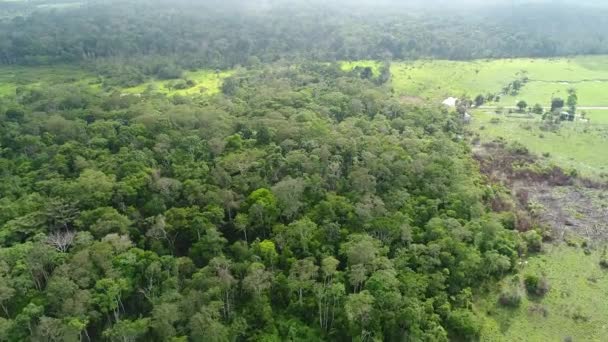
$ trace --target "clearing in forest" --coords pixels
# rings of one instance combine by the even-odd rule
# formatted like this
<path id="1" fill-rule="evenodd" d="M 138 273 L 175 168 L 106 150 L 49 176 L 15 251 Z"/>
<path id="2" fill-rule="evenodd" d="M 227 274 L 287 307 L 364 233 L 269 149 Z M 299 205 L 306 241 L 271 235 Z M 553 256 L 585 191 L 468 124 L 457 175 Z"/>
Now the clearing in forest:
<path id="1" fill-rule="evenodd" d="M 483 317 L 481 341 L 604 341 L 608 333 L 608 301 L 600 300 L 608 290 L 608 279 L 606 242 L 608 238 L 608 200 L 605 195 L 606 185 L 589 181 L 566 173 L 559 168 L 543 164 L 543 160 L 534 157 L 519 146 L 490 143 L 474 147 L 475 156 L 480 162 L 481 170 L 492 184 L 499 184 L 507 188 L 512 195 L 512 200 L 497 199 L 492 205 L 497 211 L 509 207 L 517 212 L 516 226 L 520 231 L 539 226 L 545 239 L 554 243 L 543 243 L 541 252 L 523 256 L 516 273 L 508 276 L 498 284 L 493 284 L 475 300 L 475 310 Z M 529 292 L 526 279 L 536 276 L 543 284 L 543 293 Z"/>
<path id="2" fill-rule="evenodd" d="M 114 86 L 104 87 L 103 80 L 93 72 L 84 67 L 61 65 L 56 66 L 0 66 L 0 96 L 6 96 L 15 95 L 18 88 L 23 87 L 43 87 L 60 86 L 89 87 L 94 90 L 119 91 L 123 93 L 134 94 L 144 93 L 148 90 L 169 95 L 212 95 L 220 92 L 223 80 L 233 74 L 233 71 L 218 71 L 203 69 L 192 71 L 186 71 L 180 79 L 160 80 L 151 78 L 139 85 L 127 88 Z"/>
<path id="3" fill-rule="evenodd" d="M 500 100 L 493 105 L 500 106 L 515 106 L 519 100 L 524 100 L 531 105 L 538 103 L 547 107 L 553 97 L 567 98 L 567 89 L 575 87 L 580 99 L 578 106 L 608 106 L 608 56 L 583 56 L 581 57 L 545 59 L 507 59 L 464 61 L 431 61 L 425 60 L 409 62 L 393 62 L 391 68 L 393 86 L 397 94 L 419 96 L 432 101 L 442 100 L 450 96 L 467 96 L 474 98 L 480 94 L 484 95 L 491 94 L 500 95 Z M 517 80 L 522 82 L 521 90 L 505 92 L 505 88 Z"/>

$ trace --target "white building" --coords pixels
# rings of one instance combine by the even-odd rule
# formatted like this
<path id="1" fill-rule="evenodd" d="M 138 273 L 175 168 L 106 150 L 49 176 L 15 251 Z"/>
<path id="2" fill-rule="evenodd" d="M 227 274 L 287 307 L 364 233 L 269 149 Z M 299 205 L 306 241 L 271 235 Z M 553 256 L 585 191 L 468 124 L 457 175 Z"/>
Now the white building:
<path id="1" fill-rule="evenodd" d="M 450 107 L 456 107 L 456 106 L 458 99 L 453 97 L 450 97 L 446 99 L 441 103 L 444 105 Z"/>

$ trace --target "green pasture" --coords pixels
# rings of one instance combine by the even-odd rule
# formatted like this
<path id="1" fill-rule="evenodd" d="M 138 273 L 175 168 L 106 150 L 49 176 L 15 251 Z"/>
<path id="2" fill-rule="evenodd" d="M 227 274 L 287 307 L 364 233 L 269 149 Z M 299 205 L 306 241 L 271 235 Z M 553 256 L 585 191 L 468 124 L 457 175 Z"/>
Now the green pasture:
<path id="1" fill-rule="evenodd" d="M 549 161 L 568 169 L 575 169 L 583 175 L 594 178 L 608 172 L 608 149 L 603 148 L 608 142 L 608 111 L 587 111 L 590 122 L 563 122 L 557 131 L 550 131 L 542 130 L 539 116 L 535 115 L 529 118 L 524 115 L 511 116 L 507 115 L 498 115 L 487 110 L 475 110 L 473 114 L 472 128 L 479 133 L 482 142 L 487 142 L 499 138 L 503 138 L 508 142 L 518 142 L 524 145 L 532 152 L 538 155 L 545 155 Z"/>
<path id="2" fill-rule="evenodd" d="M 608 106 L 608 81 L 603 82 L 595 81 L 587 81 L 578 83 L 554 82 L 548 82 L 530 81 L 521 91 L 517 96 L 503 96 L 500 105 L 510 106 L 514 106 L 519 100 L 523 100 L 532 105 L 538 103 L 546 107 L 550 105 L 550 99 L 557 97 L 565 99 L 569 96 L 567 92 L 569 88 L 576 88 L 579 99 L 579 106 Z"/>
<path id="3" fill-rule="evenodd" d="M 578 92 L 580 106 L 608 106 L 608 56 L 584 56 L 580 57 L 545 59 L 507 59 L 464 61 L 426 60 L 393 62 L 391 67 L 393 87 L 399 95 L 419 97 L 423 99 L 437 102 L 451 96 L 456 97 L 466 95 L 474 98 L 477 94 L 501 93 L 503 87 L 516 80 L 526 77 L 530 80 L 517 96 L 503 95 L 501 101 L 494 105 L 512 106 L 520 100 L 524 100 L 531 104 L 539 103 L 548 106 L 553 96 L 565 97 L 568 88 L 575 88 Z M 378 61 L 360 61 L 358 62 L 344 62 L 342 66 L 346 71 L 358 66 L 371 66 L 377 74 Z"/>
<path id="4" fill-rule="evenodd" d="M 605 341 L 608 334 L 608 301 L 606 297 L 608 290 L 608 272 L 599 266 L 601 250 L 596 250 L 587 256 L 581 248 L 569 247 L 562 245 L 545 245 L 545 253 L 530 258 L 520 265 L 520 278 L 529 273 L 546 275 L 551 290 L 542 298 L 531 298 L 526 295 L 522 285 L 523 299 L 519 308 L 512 309 L 503 307 L 498 304 L 499 291 L 495 289 L 475 303 L 479 314 L 485 317 L 482 332 L 481 341 L 505 342 L 518 341 L 534 342 L 563 341 L 568 337 L 575 341 Z M 510 277 L 503 281 L 504 284 L 511 283 L 514 279 Z"/>

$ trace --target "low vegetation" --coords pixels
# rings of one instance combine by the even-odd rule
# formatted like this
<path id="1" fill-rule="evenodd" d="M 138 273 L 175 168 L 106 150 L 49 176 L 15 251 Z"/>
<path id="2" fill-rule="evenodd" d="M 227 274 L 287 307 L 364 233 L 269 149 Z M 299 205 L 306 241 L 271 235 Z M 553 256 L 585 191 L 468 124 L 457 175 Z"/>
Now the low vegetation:
<path id="1" fill-rule="evenodd" d="M 573 341 L 601 341 L 606 335 L 605 321 L 608 320 L 608 307 L 605 301 L 601 300 L 608 289 L 608 273 L 599 266 L 601 250 L 595 249 L 587 255 L 583 248 L 547 244 L 545 253 L 531 257 L 520 264 L 518 273 L 534 275 L 535 280 L 545 279 L 550 288 L 543 297 L 521 295 L 524 285 L 518 280 L 505 279 L 503 282 L 508 292 L 501 291 L 500 287 L 476 301 L 476 310 L 486 312 L 486 318 L 482 329 L 481 340 L 492 341 L 512 341 L 516 340 L 535 341 L 564 341 L 568 338 Z"/>

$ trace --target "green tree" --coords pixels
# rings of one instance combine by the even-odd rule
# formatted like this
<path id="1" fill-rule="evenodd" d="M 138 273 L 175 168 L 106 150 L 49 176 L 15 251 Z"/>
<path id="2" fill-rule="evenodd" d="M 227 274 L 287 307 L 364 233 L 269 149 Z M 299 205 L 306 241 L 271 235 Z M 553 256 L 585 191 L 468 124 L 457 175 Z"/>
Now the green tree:
<path id="1" fill-rule="evenodd" d="M 130 320 L 122 320 L 115 323 L 111 328 L 107 329 L 103 332 L 103 336 L 107 338 L 112 341 L 131 342 L 137 341 L 144 336 L 150 328 L 150 318 L 142 318 L 144 319 Z"/>
<path id="2" fill-rule="evenodd" d="M 577 94 L 576 89 L 572 88 L 568 88 L 568 97 L 566 103 L 569 108 L 569 110 L 570 114 L 574 115 L 576 112 L 576 107 L 578 102 L 578 98 Z"/>
<path id="3" fill-rule="evenodd" d="M 371 332 L 367 330 L 369 324 L 373 317 L 373 311 L 374 297 L 367 291 L 363 291 L 356 294 L 350 294 L 346 300 L 343 308 L 352 332 L 352 336 L 358 336 L 363 341 Z"/>
<path id="4" fill-rule="evenodd" d="M 475 102 L 475 106 L 478 107 L 482 106 L 485 102 L 486 101 L 486 97 L 484 95 L 480 94 L 478 95 L 477 95 L 474 101 Z M 489 101 L 491 101 L 490 99 Z"/>
<path id="5" fill-rule="evenodd" d="M 518 110 L 523 113 L 528 106 L 527 102 L 523 100 L 520 100 L 517 104 Z"/>
<path id="6" fill-rule="evenodd" d="M 305 290 L 312 290 L 313 288 L 319 267 L 314 263 L 314 259 L 310 258 L 301 260 L 297 260 L 291 267 L 289 275 L 289 287 L 298 294 L 298 301 L 301 306 L 303 303 L 303 294 Z"/>

